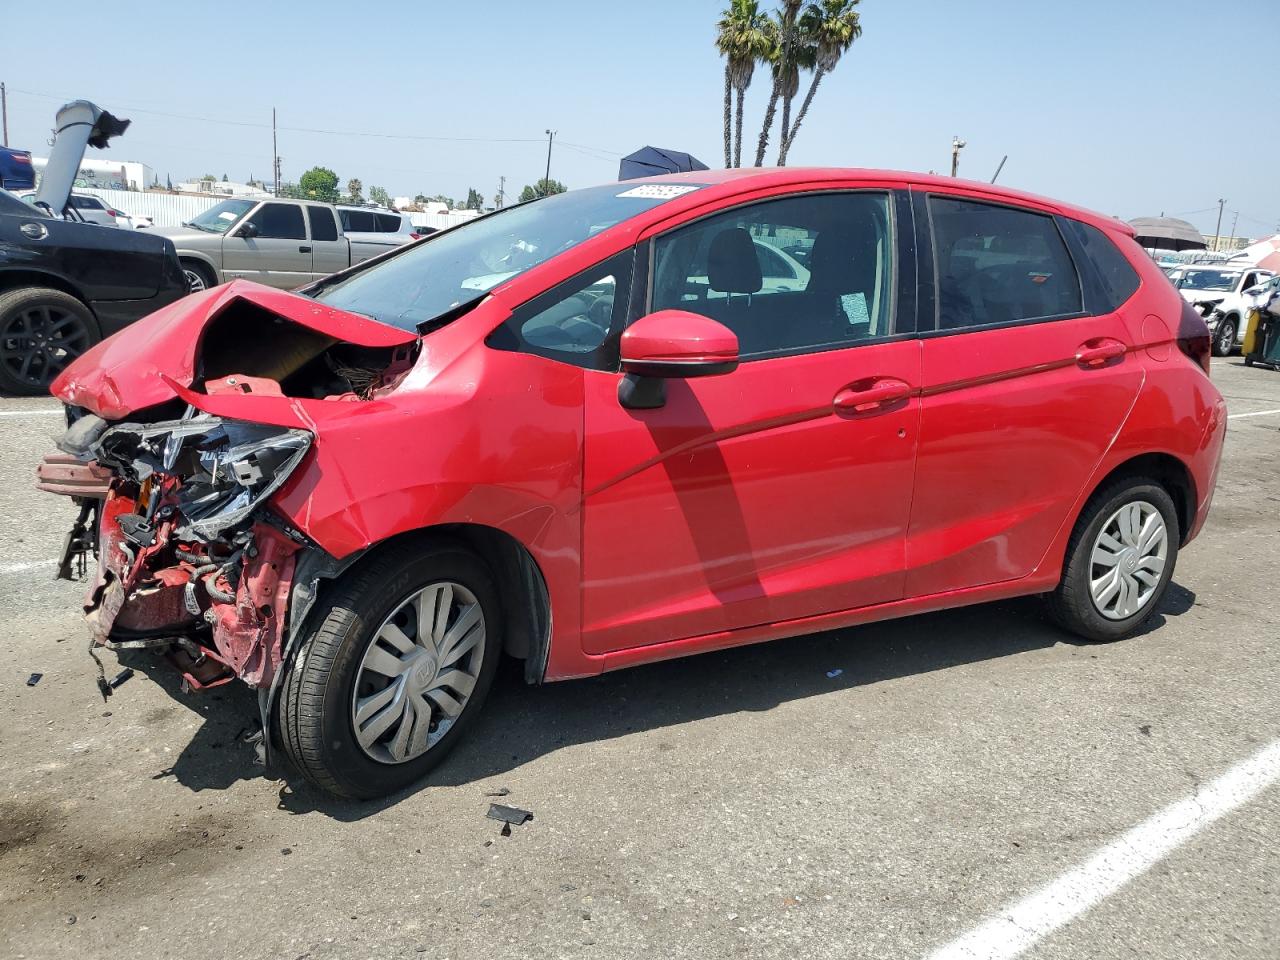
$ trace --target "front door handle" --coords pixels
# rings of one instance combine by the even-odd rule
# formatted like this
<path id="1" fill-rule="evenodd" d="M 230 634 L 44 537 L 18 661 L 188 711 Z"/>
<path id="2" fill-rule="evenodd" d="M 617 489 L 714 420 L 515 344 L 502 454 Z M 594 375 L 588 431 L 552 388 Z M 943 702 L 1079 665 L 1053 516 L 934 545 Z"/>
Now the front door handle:
<path id="1" fill-rule="evenodd" d="M 1104 366 L 1111 361 L 1124 356 L 1128 350 L 1126 345 L 1118 341 L 1105 338 L 1087 341 L 1079 347 L 1075 356 L 1076 362 L 1085 368 L 1096 368 Z"/>
<path id="2" fill-rule="evenodd" d="M 857 414 L 874 412 L 885 408 L 897 402 L 908 399 L 911 395 L 912 389 L 908 383 L 895 378 L 881 378 L 861 381 L 848 385 L 836 393 L 833 403 L 836 413 Z"/>
<path id="3" fill-rule="evenodd" d="M 300 245 L 298 249 L 299 253 L 312 253 L 312 247 L 308 245 Z"/>

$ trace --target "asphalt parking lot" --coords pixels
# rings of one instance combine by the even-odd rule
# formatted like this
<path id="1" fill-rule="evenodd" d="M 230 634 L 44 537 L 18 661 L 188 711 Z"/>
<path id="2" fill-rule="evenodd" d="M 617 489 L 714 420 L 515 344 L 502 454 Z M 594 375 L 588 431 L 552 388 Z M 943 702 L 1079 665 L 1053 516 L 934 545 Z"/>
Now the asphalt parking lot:
<path id="1" fill-rule="evenodd" d="M 0 957 L 200 958 L 839 957 L 1014 956 L 983 949 L 1015 939 L 979 925 L 1039 890 L 1040 931 L 1027 942 L 1024 957 L 1275 958 L 1280 942 L 1280 782 L 1232 795 L 1208 815 L 1217 779 L 1280 741 L 1280 612 L 1280 373 L 1244 367 L 1236 357 L 1213 362 L 1232 417 L 1215 506 L 1205 533 L 1182 556 L 1163 608 L 1143 636 L 1108 646 L 1081 645 L 1046 622 L 1035 600 L 991 605 L 778 642 L 531 690 L 507 671 L 474 734 L 421 788 L 380 804 L 341 803 L 264 778 L 238 736 L 251 724 L 253 698 L 238 688 L 185 697 L 163 669 L 148 666 L 103 704 L 77 611 L 83 587 L 50 579 L 71 504 L 32 490 L 33 468 L 60 426 L 53 400 L 0 400 L 0 619 L 8 629 L 0 654 Z M 498 790 L 535 817 L 505 838 L 483 813 Z M 1123 845 L 1124 870 L 1101 877 L 1098 853 L 1144 823 Z M 1189 801 L 1199 825 L 1179 832 L 1161 814 Z"/>

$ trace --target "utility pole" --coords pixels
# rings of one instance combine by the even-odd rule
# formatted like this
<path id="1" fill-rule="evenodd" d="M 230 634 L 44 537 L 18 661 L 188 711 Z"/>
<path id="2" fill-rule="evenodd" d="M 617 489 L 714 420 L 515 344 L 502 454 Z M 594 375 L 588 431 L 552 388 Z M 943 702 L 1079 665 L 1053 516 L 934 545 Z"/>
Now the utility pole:
<path id="1" fill-rule="evenodd" d="M 500 176 L 499 181 L 499 187 L 496 198 L 496 208 L 499 209 L 503 208 L 505 200 L 505 176 Z"/>
<path id="2" fill-rule="evenodd" d="M 0 115 L 3 121 L 3 146 L 8 147 L 7 107 L 7 95 L 4 82 L 0 82 Z"/>
<path id="3" fill-rule="evenodd" d="M 273 195 L 278 196 L 280 183 L 280 159 L 278 153 L 276 123 L 276 110 L 273 106 L 272 114 L 273 158 Z"/>
<path id="4" fill-rule="evenodd" d="M 1220 232 L 1223 209 L 1225 203 L 1225 199 L 1218 199 L 1219 209 L 1216 228 L 1215 229 L 1214 242 L 1214 251 L 1217 252 L 1220 247 Z"/>
<path id="5" fill-rule="evenodd" d="M 952 149 L 951 177 L 956 177 L 958 172 L 958 161 L 960 150 L 966 146 L 966 141 L 957 136 L 953 136 Z"/>
<path id="6" fill-rule="evenodd" d="M 545 129 L 548 136 L 548 145 L 546 169 L 546 173 L 544 179 L 544 191 L 543 196 L 550 194 L 550 168 L 552 144 L 555 132 L 550 129 Z"/>
<path id="7" fill-rule="evenodd" d="M 1230 240 L 1228 249 L 1234 249 L 1234 243 L 1239 213 L 1235 210 L 1233 217 Z"/>

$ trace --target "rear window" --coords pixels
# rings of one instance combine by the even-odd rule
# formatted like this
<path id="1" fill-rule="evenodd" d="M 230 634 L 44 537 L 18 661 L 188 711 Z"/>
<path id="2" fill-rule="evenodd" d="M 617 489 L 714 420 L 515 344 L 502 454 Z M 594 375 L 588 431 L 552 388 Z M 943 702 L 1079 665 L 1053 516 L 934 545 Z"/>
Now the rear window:
<path id="1" fill-rule="evenodd" d="M 396 233 L 400 231 L 401 218 L 398 214 L 382 213 L 377 213 L 375 216 L 378 232 Z"/>
<path id="2" fill-rule="evenodd" d="M 100 210 L 104 208 L 102 203 L 99 199 L 92 197 L 77 196 L 73 195 L 70 199 L 71 205 L 77 209 L 91 209 Z"/>
<path id="3" fill-rule="evenodd" d="M 1072 220 L 1067 220 L 1087 256 L 1095 268 L 1100 287 L 1105 300 L 1098 312 L 1111 312 L 1128 300 L 1137 290 L 1140 284 L 1139 274 L 1103 231 L 1091 225 Z"/>

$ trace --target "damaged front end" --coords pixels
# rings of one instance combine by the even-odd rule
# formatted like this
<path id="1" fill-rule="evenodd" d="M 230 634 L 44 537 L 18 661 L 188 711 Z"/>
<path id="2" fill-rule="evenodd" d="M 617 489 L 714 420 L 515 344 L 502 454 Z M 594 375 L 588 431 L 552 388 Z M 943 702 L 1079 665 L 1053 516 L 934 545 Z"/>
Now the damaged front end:
<path id="1" fill-rule="evenodd" d="M 300 538 L 259 508 L 296 468 L 312 441 L 311 433 L 195 414 L 178 421 L 144 425 L 126 423 L 105 430 L 91 448 L 94 462 L 109 467 L 114 475 L 101 508 L 98 571 L 85 605 L 94 642 L 98 645 L 169 648 L 188 685 L 197 688 L 240 677 L 255 688 L 270 685 L 281 662 L 281 643 Z"/>

